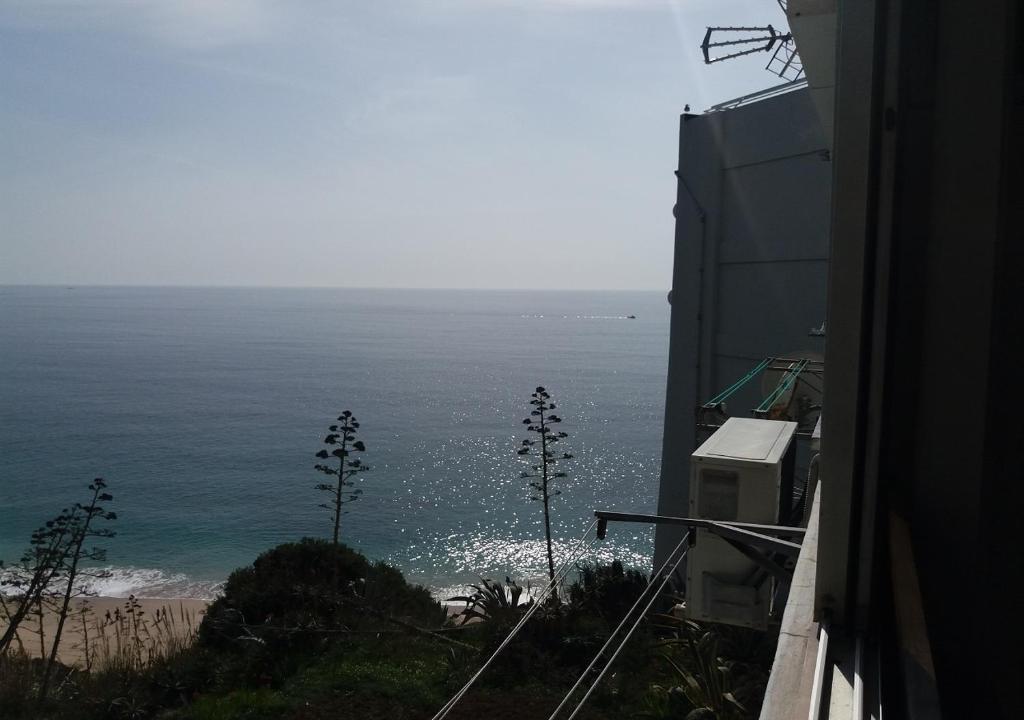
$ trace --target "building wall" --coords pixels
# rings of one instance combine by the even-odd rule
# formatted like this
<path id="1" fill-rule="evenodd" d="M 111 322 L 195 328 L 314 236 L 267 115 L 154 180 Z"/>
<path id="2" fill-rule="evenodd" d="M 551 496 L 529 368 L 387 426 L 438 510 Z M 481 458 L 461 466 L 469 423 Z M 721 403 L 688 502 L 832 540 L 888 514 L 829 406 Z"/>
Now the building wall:
<path id="1" fill-rule="evenodd" d="M 762 357 L 797 352 L 823 352 L 823 338 L 809 336 L 825 319 L 831 167 L 827 146 L 812 99 L 804 89 L 729 110 L 681 118 L 669 369 L 659 505 L 659 515 L 686 515 L 690 455 L 696 446 L 695 407 L 750 370 Z M 730 414 L 744 417 L 760 401 L 760 386 L 755 383 L 729 402 Z M 656 532 L 655 568 L 682 536 L 678 527 L 662 526 Z"/>

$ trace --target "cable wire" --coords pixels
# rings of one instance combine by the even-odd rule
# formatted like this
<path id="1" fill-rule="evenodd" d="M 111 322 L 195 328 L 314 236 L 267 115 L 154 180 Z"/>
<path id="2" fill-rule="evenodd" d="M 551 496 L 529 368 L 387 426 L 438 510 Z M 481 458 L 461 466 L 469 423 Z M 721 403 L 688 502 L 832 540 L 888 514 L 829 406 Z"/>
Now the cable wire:
<path id="1" fill-rule="evenodd" d="M 665 574 L 666 569 L 673 558 L 685 544 L 689 542 L 690 531 L 686 532 L 681 540 L 670 553 L 658 571 L 652 575 L 650 580 L 633 605 L 626 613 L 621 621 L 600 649 L 587 667 L 550 716 L 548 720 L 554 720 L 576 691 L 580 687 L 622 629 L 655 583 L 657 578 L 664 574 L 663 581 L 626 637 L 627 640 L 661 592 L 682 560 L 686 556 L 688 547 L 674 563 L 670 572 Z M 594 686 L 593 684 L 583 700 L 570 717 L 574 717 L 576 713 L 589 696 Z M 600 680 L 611 660 L 595 681 L 595 683 Z M 622 646 L 621 644 L 611 659 L 614 660 Z"/>
<path id="2" fill-rule="evenodd" d="M 543 591 L 534 599 L 534 603 L 512 629 L 498 647 L 461 689 L 433 716 L 432 720 L 443 720 L 477 680 L 496 658 L 507 646 L 526 623 L 539 608 L 575 562 L 598 541 L 597 535 L 584 547 L 587 536 L 592 532 L 598 523 L 596 518 L 576 543 L 576 545 L 556 572 Z"/>
<path id="3" fill-rule="evenodd" d="M 670 572 L 666 574 L 661 584 L 641 613 L 620 644 L 571 714 L 567 720 L 573 720 L 580 711 L 598 685 L 626 645 L 655 602 L 681 562 L 688 554 L 688 547 L 675 562 Z"/>
<path id="4" fill-rule="evenodd" d="M 461 699 L 475 682 L 541 606 L 553 590 L 564 577 L 573 563 L 599 539 L 595 536 L 586 547 L 581 547 L 587 536 L 597 524 L 596 519 L 579 540 L 576 546 L 556 572 L 555 577 L 535 599 L 533 604 L 506 637 L 490 657 L 470 679 L 441 709 L 432 720 L 442 720 Z"/>

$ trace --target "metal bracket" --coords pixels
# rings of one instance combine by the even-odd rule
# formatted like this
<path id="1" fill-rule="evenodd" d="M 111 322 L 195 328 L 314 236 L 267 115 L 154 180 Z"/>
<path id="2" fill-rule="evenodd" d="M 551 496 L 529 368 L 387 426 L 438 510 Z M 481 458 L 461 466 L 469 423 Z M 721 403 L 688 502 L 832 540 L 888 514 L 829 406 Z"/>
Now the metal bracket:
<path id="1" fill-rule="evenodd" d="M 755 549 L 733 539 L 725 537 L 726 542 L 757 565 L 780 581 L 787 584 L 791 582 L 793 574 L 792 570 L 778 564 L 767 555 Z"/>
<path id="2" fill-rule="evenodd" d="M 598 520 L 597 537 L 603 540 L 607 534 L 608 521 L 684 525 L 692 529 L 701 528 L 721 537 L 738 551 L 767 572 L 784 582 L 790 582 L 793 572 L 771 558 L 770 554 L 779 554 L 795 559 L 800 552 L 801 543 L 792 539 L 802 539 L 807 529 L 798 527 L 736 522 L 695 518 L 636 514 L 607 511 L 594 511 Z M 691 537 L 696 537 L 696 533 L 691 533 Z"/>
<path id="3" fill-rule="evenodd" d="M 761 548 L 795 558 L 799 553 L 801 544 L 785 540 L 760 532 L 755 532 L 730 523 L 713 521 L 707 529 L 713 533 L 722 537 L 732 544 L 738 543 L 747 546 Z"/>
<path id="4" fill-rule="evenodd" d="M 664 516 L 649 514 L 597 510 L 593 513 L 599 521 L 599 528 L 602 521 L 625 522 L 684 525 L 696 528 L 709 529 L 714 525 L 720 525 L 749 531 L 753 533 L 774 537 L 802 537 L 806 532 L 805 528 L 793 526 L 750 523 L 686 517 Z"/>

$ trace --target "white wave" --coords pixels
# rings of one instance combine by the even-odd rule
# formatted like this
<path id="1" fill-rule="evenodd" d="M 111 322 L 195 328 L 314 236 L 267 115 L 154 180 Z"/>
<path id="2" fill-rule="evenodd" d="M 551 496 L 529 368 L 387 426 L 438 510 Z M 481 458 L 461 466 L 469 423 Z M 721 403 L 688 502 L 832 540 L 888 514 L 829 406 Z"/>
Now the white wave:
<path id="1" fill-rule="evenodd" d="M 160 599 L 192 599 L 213 600 L 219 595 L 224 585 L 223 581 L 197 580 L 182 573 L 173 573 L 151 568 L 111 567 L 85 568 L 81 577 L 81 585 L 88 593 L 103 597 L 126 598 L 131 595 L 141 598 Z M 17 592 L 8 573 L 0 577 L 0 593 L 9 594 Z"/>

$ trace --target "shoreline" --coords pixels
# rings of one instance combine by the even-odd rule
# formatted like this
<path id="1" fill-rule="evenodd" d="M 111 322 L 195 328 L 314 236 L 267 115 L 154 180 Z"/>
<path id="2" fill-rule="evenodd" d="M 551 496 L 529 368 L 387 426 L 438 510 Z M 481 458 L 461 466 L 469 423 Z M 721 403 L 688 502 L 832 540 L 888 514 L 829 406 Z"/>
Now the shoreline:
<path id="1" fill-rule="evenodd" d="M 105 659 L 117 654 L 119 641 L 122 649 L 126 648 L 133 634 L 129 605 L 131 601 L 128 597 L 96 596 L 76 599 L 66 621 L 57 658 L 62 664 L 85 668 L 85 637 L 88 633 L 91 659 L 94 666 L 101 664 Z M 191 642 L 208 607 L 214 601 L 194 598 L 149 598 L 135 597 L 135 617 L 143 621 L 143 630 L 138 633 L 143 653 L 158 653 L 169 649 L 178 642 Z M 17 636 L 27 654 L 35 658 L 41 657 L 38 629 L 38 617 L 31 614 L 19 626 Z M 57 611 L 48 610 L 43 613 L 43 629 L 48 655 L 58 620 Z M 458 616 L 466 606 L 466 602 L 440 602 L 450 617 Z M 84 616 L 85 629 L 80 608 L 86 603 L 91 611 Z M 0 622 L 0 632 L 7 627 L 6 622 Z M 157 619 L 158 610 L 161 617 L 166 615 L 167 620 Z M 157 622 L 161 628 L 152 627 Z"/>

